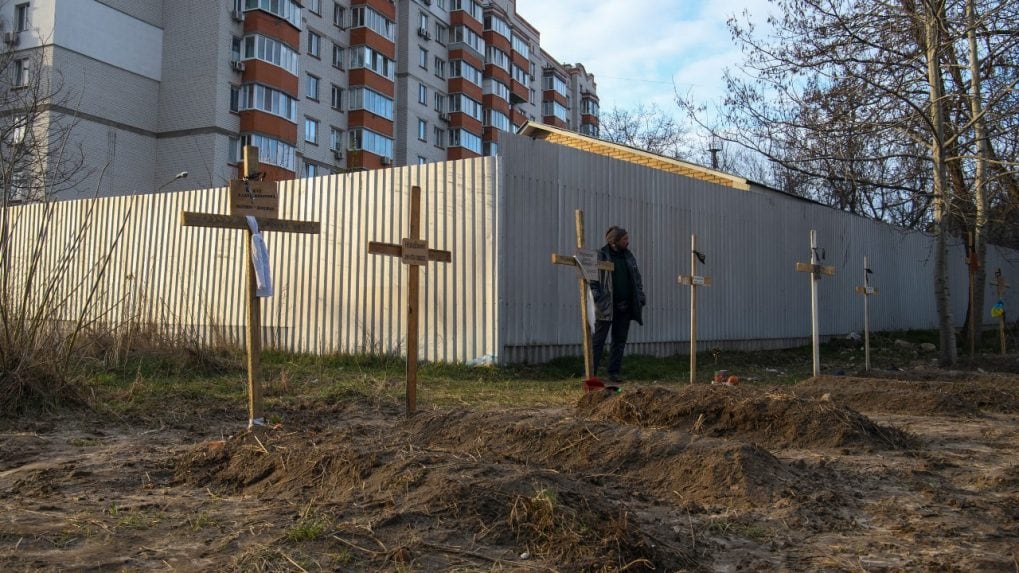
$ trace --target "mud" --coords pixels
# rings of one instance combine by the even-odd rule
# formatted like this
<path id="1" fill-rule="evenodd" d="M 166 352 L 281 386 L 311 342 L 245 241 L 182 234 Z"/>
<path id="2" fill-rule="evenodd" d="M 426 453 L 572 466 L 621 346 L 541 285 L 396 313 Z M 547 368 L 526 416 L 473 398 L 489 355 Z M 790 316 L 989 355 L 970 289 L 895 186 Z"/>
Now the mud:
<path id="1" fill-rule="evenodd" d="M 238 414 L 212 411 L 172 423 L 110 423 L 88 416 L 6 421 L 0 427 L 0 571 L 844 571 L 1016 571 L 1019 566 L 1019 421 L 1014 400 L 1019 380 L 1012 375 L 971 373 L 928 379 L 837 377 L 812 379 L 791 387 L 634 386 L 618 394 L 581 394 L 572 408 L 476 410 L 467 408 L 427 410 L 407 420 L 398 405 L 354 396 L 328 404 L 305 402 L 284 411 L 280 426 L 239 431 Z"/>

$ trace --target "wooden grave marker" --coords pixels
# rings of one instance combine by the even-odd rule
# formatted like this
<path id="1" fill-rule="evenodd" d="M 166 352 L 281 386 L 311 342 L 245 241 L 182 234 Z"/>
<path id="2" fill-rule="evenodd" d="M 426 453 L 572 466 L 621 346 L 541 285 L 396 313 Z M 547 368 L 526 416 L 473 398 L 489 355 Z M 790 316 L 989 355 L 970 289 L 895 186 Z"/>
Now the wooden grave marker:
<path id="1" fill-rule="evenodd" d="M 421 239 L 420 216 L 420 199 L 421 191 L 419 186 L 412 186 L 411 191 L 410 206 L 409 237 L 403 238 L 400 244 L 369 242 L 367 251 L 371 254 L 400 257 L 402 264 L 412 266 L 409 277 L 406 314 L 408 327 L 407 342 L 406 389 L 406 409 L 408 417 L 416 412 L 416 388 L 417 378 L 419 295 L 420 289 L 420 273 L 417 267 L 424 266 L 430 261 L 436 262 L 451 263 L 451 251 L 428 249 L 426 240 Z"/>
<path id="2" fill-rule="evenodd" d="M 696 249 L 696 235 L 691 234 L 691 275 L 679 275 L 677 280 L 678 284 L 690 286 L 690 384 L 696 384 L 697 356 L 697 291 L 698 287 L 712 286 L 712 276 L 697 276 L 697 263 L 699 259 L 702 265 L 705 261 L 705 256 Z"/>
<path id="3" fill-rule="evenodd" d="M 316 234 L 320 233 L 320 222 L 278 219 L 278 193 L 275 182 L 256 181 L 259 165 L 257 147 L 245 146 L 243 167 L 244 179 L 231 181 L 230 188 L 231 215 L 182 211 L 181 224 L 185 227 L 196 227 L 238 229 L 246 229 L 245 254 L 247 281 L 247 320 L 246 331 L 249 428 L 264 423 L 261 384 L 261 307 L 256 293 L 257 282 L 252 255 L 252 234 L 245 215 L 255 216 L 259 231 L 271 231 L 293 233 Z"/>
<path id="4" fill-rule="evenodd" d="M 552 253 L 551 260 L 553 264 L 572 266 L 577 269 L 582 328 L 582 337 L 585 373 L 585 382 L 594 378 L 593 365 L 592 340 L 587 304 L 588 283 L 600 280 L 598 273 L 602 270 L 612 272 L 614 268 L 614 263 L 607 261 L 598 261 L 598 250 L 585 248 L 584 235 L 584 218 L 583 211 L 578 209 L 575 213 L 576 244 L 577 250 L 573 256 Z"/>
<path id="5" fill-rule="evenodd" d="M 996 291 L 999 301 L 1003 301 L 1005 292 L 1010 286 L 1003 276 L 1000 267 L 995 271 L 995 280 L 989 284 L 996 287 Z M 998 316 L 999 320 L 999 331 L 1000 351 L 1002 355 L 1006 354 L 1007 347 L 1005 330 L 1006 318 L 1004 311 Z"/>
<path id="6" fill-rule="evenodd" d="M 835 267 L 821 265 L 817 254 L 818 250 L 816 242 L 816 230 L 811 229 L 810 237 L 811 263 L 796 262 L 795 268 L 797 272 L 806 272 L 811 274 L 811 303 L 812 327 L 813 373 L 815 377 L 820 375 L 819 344 L 819 315 L 817 289 L 817 284 L 824 275 L 835 276 Z"/>
<path id="7" fill-rule="evenodd" d="M 878 289 L 870 286 L 869 275 L 873 273 L 869 267 L 866 255 L 864 258 L 864 277 L 863 286 L 857 286 L 855 290 L 859 294 L 864 295 L 864 333 L 865 355 L 865 370 L 870 371 L 869 318 L 869 296 L 878 294 Z"/>

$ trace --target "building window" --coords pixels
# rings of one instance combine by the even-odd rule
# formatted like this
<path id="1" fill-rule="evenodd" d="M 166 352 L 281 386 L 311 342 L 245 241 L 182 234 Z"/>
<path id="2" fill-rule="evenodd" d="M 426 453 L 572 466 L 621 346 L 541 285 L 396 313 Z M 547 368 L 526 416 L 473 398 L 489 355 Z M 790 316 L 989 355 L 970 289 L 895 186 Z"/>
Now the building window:
<path id="1" fill-rule="evenodd" d="M 29 3 L 15 5 L 15 14 L 14 27 L 16 32 L 23 32 L 28 30 L 29 24 Z"/>
<path id="2" fill-rule="evenodd" d="M 511 35 L 510 26 L 506 21 L 494 14 L 488 14 L 484 16 L 484 29 L 487 31 L 493 31 L 503 36 L 508 40 L 510 39 Z"/>
<path id="3" fill-rule="evenodd" d="M 349 110 L 358 110 L 363 109 L 391 121 L 395 118 L 393 114 L 394 108 L 394 100 L 384 95 L 369 88 L 363 87 L 358 87 L 350 89 L 349 100 Z"/>
<path id="4" fill-rule="evenodd" d="M 243 59 L 257 59 L 265 61 L 284 69 L 294 75 L 298 75 L 298 64 L 299 54 L 288 46 L 277 40 L 257 34 L 244 37 Z"/>
<path id="5" fill-rule="evenodd" d="M 425 157 L 421 156 L 417 156 L 417 161 L 418 165 L 422 165 L 426 163 L 427 163 L 427 159 Z"/>
<path id="6" fill-rule="evenodd" d="M 239 88 L 239 96 L 238 107 L 239 111 L 252 110 L 258 110 L 282 117 L 296 124 L 297 119 L 296 115 L 297 101 L 284 92 L 261 84 L 245 84 Z"/>
<path id="7" fill-rule="evenodd" d="M 260 162 L 266 163 L 277 166 L 295 173 L 296 150 L 293 146 L 274 138 L 257 134 L 244 135 L 241 139 L 241 145 L 252 145 L 259 148 L 259 158 Z"/>
<path id="8" fill-rule="evenodd" d="M 435 76 L 441 79 L 445 79 L 446 75 L 446 62 L 440 56 L 435 56 L 434 61 L 434 72 Z"/>
<path id="9" fill-rule="evenodd" d="M 448 42 L 448 27 L 440 22 L 435 22 L 435 40 L 440 44 L 445 46 Z"/>
<path id="10" fill-rule="evenodd" d="M 457 128 L 449 130 L 449 147 L 462 147 L 475 153 L 481 155 L 483 151 L 482 140 L 480 136 L 463 129 Z"/>
<path id="11" fill-rule="evenodd" d="M 427 142 L 427 134 L 428 126 L 427 121 L 420 119 L 418 121 L 418 140 Z"/>
<path id="12" fill-rule="evenodd" d="M 396 41 L 396 35 L 395 24 L 383 15 L 372 8 L 368 6 L 356 6 L 351 9 L 351 27 L 367 27 L 390 41 Z"/>
<path id="13" fill-rule="evenodd" d="M 498 146 L 497 142 L 485 142 L 483 146 L 484 155 L 489 156 L 494 156 L 498 155 Z"/>
<path id="14" fill-rule="evenodd" d="M 434 109 L 439 112 L 445 111 L 445 103 L 447 99 L 446 95 L 439 92 L 434 92 Z"/>
<path id="15" fill-rule="evenodd" d="M 337 2 L 334 2 L 333 13 L 333 24 L 341 29 L 345 27 L 346 8 Z"/>
<path id="16" fill-rule="evenodd" d="M 307 53 L 316 58 L 320 58 L 321 42 L 321 36 L 318 34 L 309 30 L 307 40 Z"/>
<path id="17" fill-rule="evenodd" d="M 521 37 L 513 33 L 512 38 L 512 49 L 516 52 L 520 54 L 525 58 L 529 58 L 530 49 L 528 41 Z"/>
<path id="18" fill-rule="evenodd" d="M 446 10 L 446 0 L 438 0 L 437 3 L 438 7 L 443 10 Z"/>
<path id="19" fill-rule="evenodd" d="M 239 112 L 240 88 L 237 86 L 233 86 L 232 84 L 230 95 L 230 112 Z"/>
<path id="20" fill-rule="evenodd" d="M 433 130 L 433 134 L 434 144 L 436 147 L 444 149 L 445 147 L 445 142 L 446 130 L 439 126 L 435 126 Z"/>
<path id="21" fill-rule="evenodd" d="M 244 0 L 244 9 L 249 10 L 260 9 L 276 15 L 286 20 L 296 28 L 300 29 L 302 24 L 301 11 L 301 6 L 292 0 Z"/>
<path id="22" fill-rule="evenodd" d="M 395 78 L 395 62 L 382 54 L 367 46 L 357 46 L 350 48 L 350 67 L 353 69 L 365 68 L 373 71 L 379 75 L 393 81 Z"/>
<path id="23" fill-rule="evenodd" d="M 316 144 L 318 143 L 318 135 L 319 121 L 310 117 L 306 117 L 305 120 L 304 140 L 309 143 Z"/>
<path id="24" fill-rule="evenodd" d="M 306 97 L 317 102 L 319 99 L 319 85 L 320 79 L 314 75 L 308 74 L 306 82 Z"/>
<path id="25" fill-rule="evenodd" d="M 418 62 L 420 67 L 427 70 L 428 56 L 429 58 L 428 50 L 419 46 L 418 51 L 419 55 Z"/>
<path id="26" fill-rule="evenodd" d="M 349 149 L 356 150 L 362 150 L 370 152 L 376 155 L 393 158 L 393 139 L 365 128 L 355 128 L 348 131 L 348 139 Z"/>
<path id="27" fill-rule="evenodd" d="M 319 170 L 318 166 L 312 163 L 306 162 L 304 164 L 304 171 L 303 175 L 305 178 L 314 177 L 319 175 Z"/>
<path id="28" fill-rule="evenodd" d="M 343 102 L 343 88 L 332 83 L 331 88 L 331 97 L 330 104 L 333 109 L 342 111 L 343 107 L 342 100 Z"/>
<path id="29" fill-rule="evenodd" d="M 418 101 L 420 104 L 427 105 L 427 87 L 424 83 L 419 83 L 418 88 Z"/>
<path id="30" fill-rule="evenodd" d="M 332 127 L 330 129 L 330 139 L 329 146 L 331 150 L 336 151 L 342 151 L 343 139 L 343 132 L 340 128 Z"/>
<path id="31" fill-rule="evenodd" d="M 483 76 L 481 71 L 464 60 L 456 59 L 449 62 L 449 77 L 454 78 L 461 77 L 479 87 L 483 87 Z"/>
<path id="32" fill-rule="evenodd" d="M 31 71 L 28 58 L 23 59 L 14 60 L 13 87 L 27 87 L 31 78 Z"/>
<path id="33" fill-rule="evenodd" d="M 309 11 L 317 15 L 321 15 L 321 0 L 305 0 L 304 5 Z"/>
<path id="34" fill-rule="evenodd" d="M 335 68 L 342 69 L 344 68 L 344 49 L 341 45 L 333 44 L 332 49 L 332 64 Z"/>
<path id="35" fill-rule="evenodd" d="M 427 33 L 429 29 L 429 18 L 427 13 L 422 11 L 423 12 L 419 12 L 419 30 L 423 33 Z"/>

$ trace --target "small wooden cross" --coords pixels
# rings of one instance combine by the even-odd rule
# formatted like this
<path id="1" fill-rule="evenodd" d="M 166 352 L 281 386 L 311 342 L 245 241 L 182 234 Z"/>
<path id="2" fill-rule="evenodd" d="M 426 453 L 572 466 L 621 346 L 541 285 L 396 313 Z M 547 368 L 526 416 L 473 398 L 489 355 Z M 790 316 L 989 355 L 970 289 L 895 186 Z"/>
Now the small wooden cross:
<path id="1" fill-rule="evenodd" d="M 190 212 L 181 212 L 181 225 L 187 227 L 196 227 L 242 229 L 246 230 L 245 253 L 247 276 L 247 316 L 246 337 L 247 355 L 249 428 L 264 423 L 261 384 L 261 317 L 260 304 L 256 294 L 257 284 L 254 266 L 252 260 L 251 232 L 245 215 L 254 214 L 260 231 L 273 231 L 295 233 L 318 234 L 320 230 L 320 222 L 314 222 L 278 219 L 278 197 L 274 183 L 256 182 L 248 179 L 258 172 L 258 147 L 244 146 L 244 180 L 231 182 L 231 215 Z"/>
<path id="2" fill-rule="evenodd" d="M 812 324 L 813 370 L 813 376 L 820 376 L 819 348 L 819 317 L 817 291 L 817 284 L 823 275 L 834 276 L 835 272 L 835 266 L 824 266 L 819 263 L 817 253 L 816 230 L 811 229 L 810 234 L 811 261 L 809 264 L 797 262 L 795 267 L 797 272 L 806 272 L 811 273 L 811 302 Z"/>
<path id="3" fill-rule="evenodd" d="M 585 377 L 585 381 L 594 379 L 591 334 L 587 304 L 588 283 L 599 280 L 598 270 L 613 272 L 615 264 L 609 261 L 599 261 L 597 249 L 585 249 L 584 244 L 584 218 L 583 211 L 578 209 L 575 213 L 576 238 L 577 250 L 574 256 L 557 254 L 553 253 L 551 259 L 553 264 L 572 266 L 578 269 L 578 283 L 580 300 Z"/>
<path id="4" fill-rule="evenodd" d="M 679 275 L 678 284 L 690 286 L 690 309 L 691 316 L 690 321 L 690 384 L 696 384 L 697 336 L 697 313 L 696 298 L 697 288 L 711 286 L 713 279 L 709 276 L 697 276 L 697 263 L 699 258 L 703 264 L 705 255 L 696 250 L 696 235 L 691 235 L 691 275 Z"/>
<path id="5" fill-rule="evenodd" d="M 865 370 L 869 371 L 870 367 L 869 323 L 869 296 L 878 294 L 878 289 L 870 286 L 869 281 L 869 275 L 873 273 L 869 267 L 866 255 L 864 258 L 864 282 L 863 286 L 857 286 L 855 290 L 859 294 L 864 295 L 864 331 L 865 353 Z"/>
<path id="6" fill-rule="evenodd" d="M 420 238 L 421 233 L 420 224 L 420 187 L 414 185 L 411 190 L 410 207 L 409 237 L 402 239 L 401 244 L 369 242 L 367 251 L 372 254 L 400 257 L 403 264 L 416 267 L 425 265 L 430 261 L 448 263 L 452 260 L 450 251 L 429 249 L 425 240 Z M 408 327 L 407 341 L 406 390 L 406 409 L 408 417 L 416 412 L 417 357 L 418 353 L 418 313 L 420 273 L 417 268 L 411 268 L 409 278 L 406 314 Z"/>
<path id="7" fill-rule="evenodd" d="M 995 271 L 995 280 L 989 284 L 996 287 L 996 293 L 999 300 L 1003 300 L 1005 292 L 1010 286 L 1003 276 L 1000 267 Z M 1006 318 L 1003 312 L 999 317 L 999 335 L 1001 354 L 1005 355 L 1007 350 L 1006 343 L 1005 328 Z"/>

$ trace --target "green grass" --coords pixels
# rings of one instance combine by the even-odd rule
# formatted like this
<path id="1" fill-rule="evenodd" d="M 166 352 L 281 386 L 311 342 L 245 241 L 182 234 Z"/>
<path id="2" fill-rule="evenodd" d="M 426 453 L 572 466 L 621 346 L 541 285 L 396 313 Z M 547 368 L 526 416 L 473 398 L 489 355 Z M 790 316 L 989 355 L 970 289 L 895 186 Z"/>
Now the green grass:
<path id="1" fill-rule="evenodd" d="M 158 416 L 212 408 L 245 409 L 247 377 L 243 352 L 210 351 L 210 357 L 180 356 L 180 364 L 174 365 L 165 351 L 152 356 L 141 352 L 116 367 L 93 371 L 88 382 L 94 408 L 116 416 Z M 576 403 L 584 370 L 581 357 L 566 357 L 542 364 L 472 367 L 464 364 L 420 363 L 418 371 L 418 409 L 459 407 L 484 408 L 564 406 Z M 332 403 L 365 398 L 402 405 L 405 392 L 405 361 L 401 356 L 379 354 L 320 356 L 269 351 L 262 353 L 262 385 L 267 417 L 273 423 L 283 421 L 277 412 L 298 401 Z M 810 346 L 748 353 L 705 347 L 698 355 L 698 382 L 710 382 L 714 371 L 724 369 L 740 377 L 744 384 L 792 384 L 811 377 L 812 365 Z M 627 383 L 681 386 L 689 381 L 689 358 L 685 355 L 662 357 L 627 355 L 622 370 Z M 875 333 L 871 338 L 873 368 L 909 367 L 910 363 L 935 361 L 938 353 L 927 353 L 894 345 L 898 338 L 916 345 L 923 342 L 937 343 L 937 332 L 931 331 Z M 863 369 L 864 349 L 835 339 L 821 348 L 822 372 L 852 374 Z M 992 352 L 995 332 L 985 337 Z M 82 442 L 79 447 L 95 445 Z"/>

